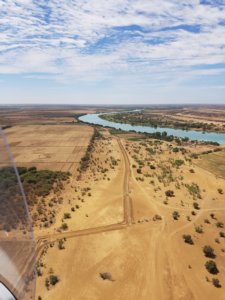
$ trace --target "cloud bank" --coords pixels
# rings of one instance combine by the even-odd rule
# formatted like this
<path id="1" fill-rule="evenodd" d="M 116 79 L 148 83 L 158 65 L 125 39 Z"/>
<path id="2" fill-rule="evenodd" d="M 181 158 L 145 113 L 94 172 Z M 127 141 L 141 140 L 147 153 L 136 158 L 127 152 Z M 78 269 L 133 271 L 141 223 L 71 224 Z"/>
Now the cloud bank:
<path id="1" fill-rule="evenodd" d="M 55 80 L 63 82 L 83 81 L 92 82 L 120 79 L 121 84 L 129 79 L 142 84 L 178 84 L 199 78 L 225 75 L 225 0 L 191 0 L 187 1 L 169 0 L 103 0 L 99 1 L 77 0 L 1 0 L 0 5 L 0 74 L 16 74 L 35 77 L 46 76 Z"/>

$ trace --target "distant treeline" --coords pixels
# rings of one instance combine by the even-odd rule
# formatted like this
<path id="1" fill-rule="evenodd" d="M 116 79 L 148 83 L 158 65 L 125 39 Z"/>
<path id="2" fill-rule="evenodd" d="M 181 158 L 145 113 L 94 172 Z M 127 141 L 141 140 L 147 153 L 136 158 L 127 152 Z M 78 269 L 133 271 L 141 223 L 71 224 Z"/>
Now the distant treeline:
<path id="1" fill-rule="evenodd" d="M 192 129 L 200 130 L 204 132 L 216 131 L 220 131 L 219 130 L 213 123 L 195 122 L 190 122 L 170 120 L 166 120 L 165 118 L 160 115 L 152 113 L 152 114 L 143 113 L 143 111 L 139 111 L 141 112 L 130 112 L 122 113 L 108 114 L 100 115 L 101 118 L 106 120 L 108 121 L 112 121 L 118 123 L 123 123 L 127 124 L 145 126 L 149 126 L 154 128 L 163 127 L 175 128 L 183 130 L 188 130 Z M 225 124 L 224 126 L 223 125 L 225 131 Z"/>

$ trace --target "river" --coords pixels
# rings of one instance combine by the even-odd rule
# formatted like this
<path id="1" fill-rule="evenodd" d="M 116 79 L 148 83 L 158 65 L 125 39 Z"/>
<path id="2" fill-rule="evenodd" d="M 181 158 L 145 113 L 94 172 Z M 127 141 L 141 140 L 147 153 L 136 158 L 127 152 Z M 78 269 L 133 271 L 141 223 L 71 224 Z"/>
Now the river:
<path id="1" fill-rule="evenodd" d="M 167 135 L 172 135 L 177 137 L 184 138 L 186 137 L 192 140 L 205 141 L 212 142 L 216 142 L 222 145 L 225 145 L 225 133 L 207 132 L 204 133 L 200 131 L 190 130 L 185 130 L 169 128 L 164 128 L 160 127 L 156 128 L 148 126 L 143 126 L 133 125 L 121 123 L 117 123 L 105 120 L 99 117 L 103 114 L 87 114 L 80 117 L 79 118 L 80 121 L 91 124 L 99 125 L 116 129 L 120 129 L 128 132 L 131 131 L 139 132 L 144 133 L 167 132 Z"/>

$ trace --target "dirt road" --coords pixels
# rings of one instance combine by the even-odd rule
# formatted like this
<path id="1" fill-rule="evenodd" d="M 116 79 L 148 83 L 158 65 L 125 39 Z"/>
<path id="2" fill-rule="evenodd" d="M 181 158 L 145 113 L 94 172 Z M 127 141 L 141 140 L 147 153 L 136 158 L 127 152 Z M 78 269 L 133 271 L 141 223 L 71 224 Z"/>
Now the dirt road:
<path id="1" fill-rule="evenodd" d="M 42 236 L 39 237 L 36 242 L 36 255 L 39 255 L 43 247 L 55 241 L 65 238 L 72 238 L 74 237 L 95 234 L 110 231 L 123 229 L 130 225 L 136 223 L 134 222 L 133 209 L 132 200 L 129 195 L 129 184 L 131 173 L 129 159 L 125 149 L 119 137 L 115 137 L 117 141 L 123 157 L 124 166 L 123 189 L 123 199 L 124 219 L 122 222 L 105 226 L 101 226 L 87 229 L 64 232 L 55 233 Z"/>

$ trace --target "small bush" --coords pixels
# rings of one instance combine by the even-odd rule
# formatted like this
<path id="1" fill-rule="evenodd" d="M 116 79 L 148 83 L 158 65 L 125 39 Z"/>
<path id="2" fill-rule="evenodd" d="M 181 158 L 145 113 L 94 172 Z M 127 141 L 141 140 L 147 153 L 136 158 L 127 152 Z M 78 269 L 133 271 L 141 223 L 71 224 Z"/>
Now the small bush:
<path id="1" fill-rule="evenodd" d="M 61 226 L 61 227 L 63 230 L 67 230 L 68 228 L 68 227 L 67 223 L 63 223 Z"/>
<path id="2" fill-rule="evenodd" d="M 203 251 L 206 257 L 211 258 L 215 258 L 216 256 L 214 252 L 214 249 L 210 246 L 207 245 L 203 247 Z"/>
<path id="3" fill-rule="evenodd" d="M 196 226 L 195 229 L 196 232 L 200 234 L 202 234 L 204 232 L 202 226 Z"/>
<path id="4" fill-rule="evenodd" d="M 193 202 L 193 205 L 194 209 L 199 210 L 200 208 L 198 203 L 197 202 Z"/>
<path id="5" fill-rule="evenodd" d="M 215 278 L 212 278 L 212 283 L 215 287 L 220 288 L 221 288 L 221 285 L 219 279 Z"/>
<path id="6" fill-rule="evenodd" d="M 169 197 L 174 197 L 174 191 L 170 190 L 167 190 L 165 193 L 166 196 Z"/>
<path id="7" fill-rule="evenodd" d="M 46 278 L 45 281 L 45 285 L 47 289 L 48 289 L 50 285 L 49 278 Z"/>
<path id="8" fill-rule="evenodd" d="M 61 250 L 65 249 L 65 248 L 63 240 L 59 240 L 58 244 L 58 248 Z"/>
<path id="9" fill-rule="evenodd" d="M 100 277 L 104 280 L 107 280 L 112 281 L 112 275 L 110 273 L 104 272 L 106 273 L 100 273 Z"/>
<path id="10" fill-rule="evenodd" d="M 178 220 L 180 216 L 179 212 L 175 211 L 174 211 L 172 215 L 174 220 Z"/>
<path id="11" fill-rule="evenodd" d="M 212 213 L 210 215 L 212 219 L 216 219 L 215 215 L 216 214 Z"/>
<path id="12" fill-rule="evenodd" d="M 160 215 L 156 214 L 153 218 L 153 221 L 160 220 L 162 220 L 162 217 Z"/>
<path id="13" fill-rule="evenodd" d="M 54 286 L 55 285 L 59 282 L 59 278 L 55 275 L 51 275 L 50 274 L 49 279 L 50 284 Z"/>
<path id="14" fill-rule="evenodd" d="M 219 194 L 223 194 L 223 190 L 220 188 L 218 188 L 218 192 Z"/>
<path id="15" fill-rule="evenodd" d="M 137 170 L 138 175 L 139 174 L 143 173 L 142 172 L 142 171 L 139 167 Z"/>
<path id="16" fill-rule="evenodd" d="M 184 234 L 183 236 L 184 242 L 189 244 L 192 245 L 195 243 L 193 241 L 191 235 L 186 235 Z"/>
<path id="17" fill-rule="evenodd" d="M 214 274 L 220 273 L 219 272 L 219 271 L 215 262 L 211 260 L 207 261 L 207 263 L 206 261 L 205 266 L 209 273 Z"/>
<path id="18" fill-rule="evenodd" d="M 219 233 L 220 237 L 225 238 L 225 233 L 223 232 L 221 232 Z"/>
<path id="19" fill-rule="evenodd" d="M 69 213 L 64 213 L 64 219 L 70 219 L 71 218 L 71 214 Z"/>
<path id="20" fill-rule="evenodd" d="M 224 226 L 225 225 L 221 222 L 217 222 L 216 225 L 218 228 L 223 228 Z"/>
<path id="21" fill-rule="evenodd" d="M 175 160 L 175 165 L 178 167 L 184 164 L 184 162 L 185 161 L 181 160 L 177 159 L 179 160 Z"/>

